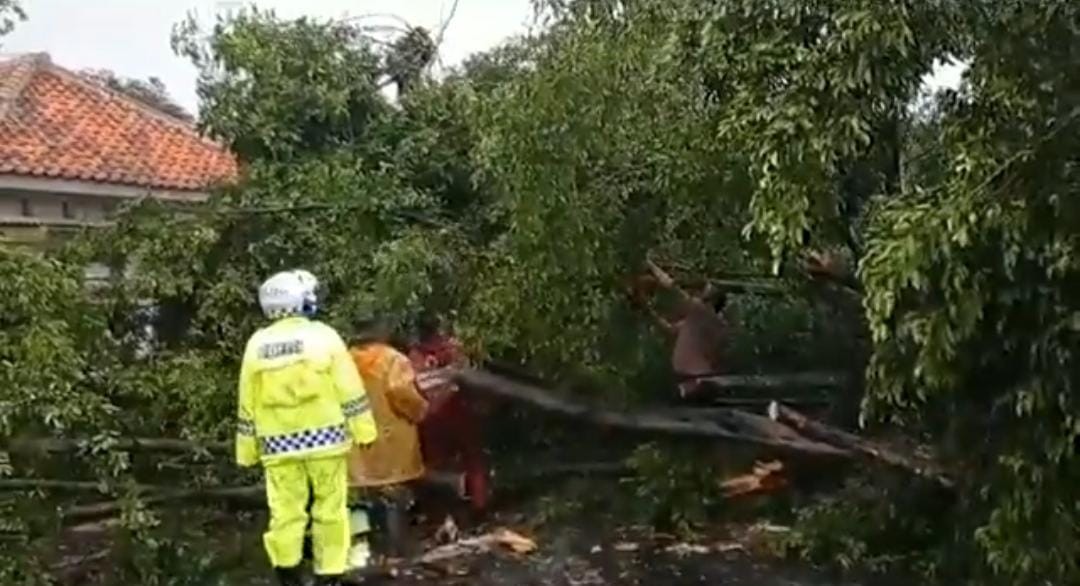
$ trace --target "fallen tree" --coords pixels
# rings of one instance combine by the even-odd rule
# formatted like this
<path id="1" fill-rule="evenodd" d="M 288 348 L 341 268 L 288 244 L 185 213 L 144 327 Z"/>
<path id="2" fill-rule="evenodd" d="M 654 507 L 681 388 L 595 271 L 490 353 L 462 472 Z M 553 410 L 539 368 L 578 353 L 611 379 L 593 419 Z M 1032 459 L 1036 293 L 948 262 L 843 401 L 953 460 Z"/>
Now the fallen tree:
<path id="1" fill-rule="evenodd" d="M 695 415 L 692 409 L 681 409 L 674 412 L 626 413 L 597 408 L 568 400 L 536 385 L 520 382 L 482 371 L 444 371 L 443 376 L 453 378 L 463 390 L 520 402 L 548 412 L 584 420 L 597 425 L 634 431 L 662 433 L 671 435 L 714 438 L 778 449 L 790 455 L 833 456 L 870 461 L 905 470 L 950 489 L 955 485 L 933 459 L 904 454 L 840 429 L 812 419 L 774 401 L 769 408 L 769 417 L 764 417 L 736 409 L 708 408 Z"/>
<path id="2" fill-rule="evenodd" d="M 456 382 L 463 392 L 476 393 L 526 404 L 543 411 L 586 421 L 602 427 L 675 436 L 709 438 L 751 444 L 782 451 L 829 457 L 848 457 L 847 449 L 835 447 L 815 440 L 805 438 L 787 426 L 761 416 L 734 409 L 728 410 L 715 409 L 710 418 L 680 418 L 645 412 L 622 412 L 591 406 L 560 397 L 546 389 L 478 370 L 445 371 L 446 376 Z"/>
<path id="3" fill-rule="evenodd" d="M 861 459 L 907 470 L 950 489 L 954 483 L 929 459 L 903 454 L 808 417 L 775 401 L 769 405 L 769 416 L 763 416 L 734 408 L 676 409 L 630 412 L 602 408 L 569 399 L 531 382 L 524 382 L 482 370 L 441 369 L 424 373 L 428 382 L 453 381 L 461 391 L 514 402 L 545 412 L 613 429 L 678 437 L 695 437 L 753 445 L 789 455 L 818 458 Z M 159 452 L 226 454 L 230 446 L 228 442 L 206 442 L 161 438 L 129 438 L 113 440 L 107 444 L 110 449 Z M 135 491 L 146 493 L 149 504 L 195 499 L 246 499 L 258 496 L 261 487 L 203 488 L 162 491 L 162 487 L 140 486 Z M 90 449 L 86 440 L 47 438 L 21 438 L 8 443 L 8 450 L 14 453 L 62 453 Z M 0 479 L 0 490 L 37 489 L 101 491 L 100 483 L 58 480 Z M 116 513 L 122 507 L 118 501 L 77 507 L 65 514 L 65 518 L 82 520 Z M 603 466 L 605 473 L 618 472 L 618 466 Z M 427 481 L 438 486 L 440 479 L 433 474 Z M 571 465 L 565 472 L 570 474 L 583 473 Z"/>

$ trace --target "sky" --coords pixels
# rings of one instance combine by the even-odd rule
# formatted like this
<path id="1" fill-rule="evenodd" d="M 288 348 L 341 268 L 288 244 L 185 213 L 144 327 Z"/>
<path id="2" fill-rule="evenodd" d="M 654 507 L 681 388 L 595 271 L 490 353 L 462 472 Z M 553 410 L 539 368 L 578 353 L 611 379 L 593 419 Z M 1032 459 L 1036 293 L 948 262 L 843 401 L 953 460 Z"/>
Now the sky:
<path id="1" fill-rule="evenodd" d="M 279 16 L 290 18 L 305 15 L 323 19 L 394 14 L 413 25 L 438 30 L 451 11 L 455 0 L 206 0 L 22 0 L 30 20 L 19 24 L 14 32 L 3 40 L 3 53 L 48 52 L 56 64 L 71 69 L 110 69 L 122 76 L 144 79 L 153 76 L 160 78 L 176 101 L 191 112 L 197 111 L 195 88 L 196 71 L 187 61 L 174 55 L 169 45 L 172 26 L 193 11 L 201 22 L 211 24 L 217 13 L 254 4 L 264 9 L 274 9 Z M 530 0 L 460 0 L 440 47 L 440 59 L 444 66 L 454 65 L 473 53 L 489 49 L 508 37 L 526 32 L 533 21 Z M 933 87 L 954 86 L 959 79 L 963 66 L 942 66 L 928 82 Z M 364 21 L 373 24 L 393 24 L 395 20 L 385 16 Z"/>
<path id="2" fill-rule="evenodd" d="M 374 15 L 391 15 L 402 18 L 412 25 L 438 30 L 450 13 L 455 0 L 257 0 L 253 1 L 209 0 L 22 0 L 29 20 L 19 24 L 14 32 L 2 40 L 4 53 L 48 52 L 55 63 L 69 69 L 99 68 L 110 69 L 123 76 L 144 79 L 151 76 L 160 78 L 178 103 L 193 113 L 198 109 L 195 88 L 196 71 L 187 61 L 174 55 L 170 46 L 170 34 L 174 24 L 183 20 L 193 10 L 202 23 L 212 24 L 218 11 L 255 5 L 263 9 L 274 9 L 279 16 L 290 18 L 305 15 L 325 19 Z M 458 0 L 458 7 L 446 30 L 440 50 L 443 65 L 454 65 L 471 54 L 491 48 L 507 37 L 526 32 L 533 21 L 530 0 Z M 364 20 L 372 24 L 393 24 L 396 20 L 385 17 Z"/>

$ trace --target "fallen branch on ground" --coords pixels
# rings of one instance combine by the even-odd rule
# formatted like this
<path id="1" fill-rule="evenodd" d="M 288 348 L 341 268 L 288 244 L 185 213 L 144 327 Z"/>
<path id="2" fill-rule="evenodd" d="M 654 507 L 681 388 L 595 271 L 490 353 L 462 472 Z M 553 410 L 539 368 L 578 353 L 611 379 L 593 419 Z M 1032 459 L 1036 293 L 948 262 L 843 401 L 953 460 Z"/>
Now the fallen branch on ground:
<path id="1" fill-rule="evenodd" d="M 251 486 L 185 489 L 150 495 L 141 500 L 141 504 L 149 507 L 188 501 L 218 502 L 231 500 L 248 501 L 264 506 L 264 498 L 265 490 L 261 485 Z M 69 508 L 61 512 L 64 523 L 78 522 L 101 518 L 119 514 L 125 509 L 125 503 L 121 501 L 109 501 L 87 505 L 82 505 Z"/>
<path id="2" fill-rule="evenodd" d="M 0 491 L 13 490 L 61 490 L 87 492 L 107 492 L 108 485 L 92 481 L 78 481 L 26 478 L 10 478 L 8 479 L 0 479 Z M 175 487 L 144 485 L 137 485 L 133 487 L 137 492 L 156 491 L 166 491 Z"/>
<path id="3" fill-rule="evenodd" d="M 65 572 L 77 569 L 82 566 L 88 564 L 105 559 L 110 555 L 111 549 L 107 548 L 90 554 L 79 555 L 75 556 L 68 556 L 64 558 L 58 563 L 50 567 L 51 572 Z"/>
<path id="4" fill-rule="evenodd" d="M 164 438 L 125 438 L 106 444 L 109 449 L 133 451 L 189 453 L 209 452 L 214 453 L 225 453 L 232 449 L 232 444 L 227 442 L 199 442 L 187 440 Z M 84 439 L 36 438 L 19 438 L 9 442 L 6 449 L 14 453 L 55 453 L 76 452 L 86 449 L 95 449 Z"/>
<path id="5" fill-rule="evenodd" d="M 178 488 L 174 486 L 140 484 L 131 486 L 118 486 L 113 488 L 127 488 L 144 495 L 141 501 L 142 505 L 154 507 L 187 501 L 215 502 L 228 501 L 248 502 L 261 509 L 266 489 L 261 485 L 222 487 L 208 487 Z M 587 462 L 536 467 L 526 472 L 506 475 L 507 483 L 532 481 L 570 475 L 615 475 L 629 473 L 629 468 L 622 462 Z M 42 490 L 92 493 L 105 493 L 109 486 L 93 481 L 64 480 L 33 478 L 0 479 L 0 491 Z M 122 501 L 114 500 L 68 508 L 61 513 L 66 523 L 89 521 L 120 513 L 125 505 Z M 456 491 L 457 474 L 433 472 L 423 478 L 422 482 L 432 486 L 444 486 Z M 85 524 L 86 531 L 98 530 L 100 524 Z"/>

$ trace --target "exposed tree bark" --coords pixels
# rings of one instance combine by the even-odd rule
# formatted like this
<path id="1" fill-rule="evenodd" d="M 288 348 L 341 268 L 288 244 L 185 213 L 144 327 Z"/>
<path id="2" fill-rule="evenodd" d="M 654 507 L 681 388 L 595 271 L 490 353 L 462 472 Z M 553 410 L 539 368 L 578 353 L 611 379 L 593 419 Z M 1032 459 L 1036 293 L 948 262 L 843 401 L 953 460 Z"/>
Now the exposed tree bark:
<path id="1" fill-rule="evenodd" d="M 848 377 L 842 373 L 828 372 L 803 372 L 801 373 L 779 374 L 718 375 L 708 375 L 695 379 L 701 381 L 705 385 L 700 392 L 705 392 L 707 388 L 711 387 L 715 390 L 738 388 L 773 389 L 795 387 L 837 387 L 845 385 L 848 381 Z"/>
<path id="2" fill-rule="evenodd" d="M 782 397 L 721 397 L 709 400 L 707 406 L 666 408 L 657 411 L 657 415 L 662 415 L 679 418 L 710 418 L 714 413 L 718 413 L 722 416 L 732 409 L 738 409 L 761 413 L 767 411 L 770 405 L 774 402 L 797 407 L 818 410 L 826 408 L 832 405 L 833 401 L 823 397 L 800 397 L 796 396 Z"/>
<path id="3" fill-rule="evenodd" d="M 769 408 L 770 416 L 773 420 L 783 423 L 797 430 L 805 436 L 843 449 L 869 460 L 886 464 L 890 466 L 903 469 L 950 489 L 954 487 L 954 482 L 933 462 L 913 456 L 902 454 L 850 433 L 812 419 L 790 408 L 774 402 Z"/>

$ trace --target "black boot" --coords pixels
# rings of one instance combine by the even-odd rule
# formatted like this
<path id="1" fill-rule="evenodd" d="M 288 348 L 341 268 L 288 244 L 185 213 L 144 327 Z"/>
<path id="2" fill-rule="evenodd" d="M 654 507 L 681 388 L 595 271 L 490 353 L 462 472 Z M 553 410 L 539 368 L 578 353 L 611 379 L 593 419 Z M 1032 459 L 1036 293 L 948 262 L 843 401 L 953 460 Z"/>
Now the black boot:
<path id="1" fill-rule="evenodd" d="M 316 586 L 343 586 L 344 584 L 342 576 L 316 576 L 315 581 Z"/>
<path id="2" fill-rule="evenodd" d="M 399 558 L 406 557 L 410 554 L 409 529 L 409 521 L 407 513 L 399 503 L 391 503 L 386 509 L 385 525 L 386 537 L 386 553 L 393 557 Z"/>
<path id="3" fill-rule="evenodd" d="M 303 586 L 302 574 L 298 565 L 297 567 L 287 568 L 275 568 L 275 572 L 280 586 Z"/>

